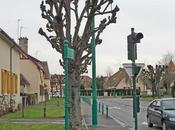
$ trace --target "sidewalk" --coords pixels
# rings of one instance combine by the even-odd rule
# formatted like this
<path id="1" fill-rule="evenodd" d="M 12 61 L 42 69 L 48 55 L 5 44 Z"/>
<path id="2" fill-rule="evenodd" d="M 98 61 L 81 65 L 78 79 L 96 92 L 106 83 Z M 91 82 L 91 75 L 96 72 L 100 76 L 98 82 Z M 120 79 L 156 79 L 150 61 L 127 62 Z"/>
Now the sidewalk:
<path id="1" fill-rule="evenodd" d="M 130 129 L 124 126 L 122 126 L 113 119 L 111 117 L 107 118 L 105 117 L 107 116 L 100 114 L 102 113 L 98 113 L 98 125 L 97 127 L 93 127 L 92 124 L 92 110 L 91 105 L 88 104 L 82 101 L 81 104 L 82 102 L 82 113 L 88 128 L 90 129 L 88 130 L 128 130 Z"/>
<path id="2" fill-rule="evenodd" d="M 10 123 L 8 122 L 19 123 L 25 123 L 40 124 L 64 124 L 64 119 L 59 118 L 61 119 L 58 118 L 56 119 L 51 119 L 47 118 L 43 119 L 25 119 L 27 118 L 14 119 L 0 118 L 0 122 L 6 122 Z"/>

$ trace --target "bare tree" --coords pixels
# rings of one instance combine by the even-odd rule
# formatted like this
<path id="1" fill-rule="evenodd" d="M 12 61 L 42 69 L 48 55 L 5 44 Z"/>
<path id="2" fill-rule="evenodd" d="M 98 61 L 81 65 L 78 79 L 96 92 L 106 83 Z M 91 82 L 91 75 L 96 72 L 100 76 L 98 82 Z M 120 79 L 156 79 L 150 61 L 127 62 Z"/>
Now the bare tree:
<path id="1" fill-rule="evenodd" d="M 146 70 L 145 68 L 142 72 L 142 73 L 144 77 L 144 79 L 150 82 L 152 87 L 152 91 L 153 97 L 157 96 L 159 99 L 160 95 L 160 82 L 162 79 L 166 70 L 166 66 L 162 65 L 156 65 L 155 69 L 152 65 L 148 65 L 147 67 L 148 69 Z"/>
<path id="2" fill-rule="evenodd" d="M 59 86 L 60 91 L 60 95 L 62 98 L 63 94 L 62 96 L 63 92 L 62 84 L 64 84 L 64 75 L 56 75 Z"/>
<path id="3" fill-rule="evenodd" d="M 159 62 L 159 64 L 165 65 L 169 65 L 170 61 L 174 61 L 174 57 L 173 53 L 169 52 L 166 54 L 164 54 L 162 58 Z"/>
<path id="4" fill-rule="evenodd" d="M 111 77 L 112 75 L 112 71 L 111 67 L 108 66 L 108 67 L 106 71 L 107 77 Z"/>
<path id="5" fill-rule="evenodd" d="M 63 59 L 63 42 L 66 38 L 70 42 L 69 46 L 75 50 L 75 60 L 69 61 L 69 128 L 72 130 L 81 130 L 81 118 L 79 102 L 78 85 L 80 74 L 87 72 L 87 66 L 91 64 L 91 58 L 92 50 L 90 40 L 93 34 L 95 33 L 96 45 L 101 43 L 103 41 L 100 38 L 101 33 L 105 30 L 106 27 L 112 23 L 116 23 L 116 14 L 119 10 L 117 5 L 110 6 L 114 4 L 113 0 L 85 0 L 83 6 L 82 1 L 76 0 L 43 0 L 40 6 L 42 13 L 42 18 L 47 20 L 46 28 L 47 34 L 41 27 L 38 32 L 43 36 L 49 41 L 53 48 L 54 48 L 61 54 Z M 99 25 L 94 28 L 96 29 L 91 29 L 91 24 L 94 17 L 99 17 L 100 21 Z M 64 67 L 64 61 L 60 60 L 60 65 Z M 72 21 L 75 19 L 75 26 Z M 73 32 L 70 28 L 74 27 Z"/>

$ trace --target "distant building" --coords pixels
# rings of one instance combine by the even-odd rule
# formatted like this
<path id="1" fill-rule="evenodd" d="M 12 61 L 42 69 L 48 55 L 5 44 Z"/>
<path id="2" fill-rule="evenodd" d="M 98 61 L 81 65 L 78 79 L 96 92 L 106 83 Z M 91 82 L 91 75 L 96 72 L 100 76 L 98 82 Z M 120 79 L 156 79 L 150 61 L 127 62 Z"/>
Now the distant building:
<path id="1" fill-rule="evenodd" d="M 19 39 L 19 45 L 27 56 L 28 57 L 21 56 L 20 59 L 20 63 L 21 73 L 27 80 L 30 84 L 30 86 L 27 92 L 28 99 L 30 99 L 29 103 L 30 102 L 33 104 L 38 103 L 46 100 L 46 95 L 48 95 L 48 91 L 50 87 L 50 81 L 48 65 L 46 61 L 41 61 L 28 54 L 28 39 L 25 37 Z"/>
<path id="2" fill-rule="evenodd" d="M 64 94 L 64 75 L 60 74 L 51 74 L 50 78 L 51 77 L 50 85 L 51 83 L 50 87 L 51 85 L 50 91 L 50 95 L 55 96 L 57 96 L 62 97 Z"/>
<path id="3" fill-rule="evenodd" d="M 92 89 L 92 78 L 87 75 L 82 75 L 80 78 L 80 85 L 81 85 L 85 88 L 83 89 L 90 90 Z"/>
<path id="4" fill-rule="evenodd" d="M 51 89 L 50 93 L 51 91 L 51 95 L 53 91 L 53 95 L 57 93 L 58 92 L 59 92 L 59 96 L 65 95 L 64 94 L 64 75 L 60 74 L 51 74 Z M 84 76 L 86 75 L 80 77 L 80 90 L 82 86 L 84 90 L 91 90 L 91 85 L 92 87 L 91 83 L 91 79 L 92 80 L 89 76 Z"/>
<path id="5" fill-rule="evenodd" d="M 124 94 L 126 94 L 130 93 L 131 95 L 131 81 L 129 77 L 124 68 L 120 68 L 118 72 L 114 73 L 112 76 L 107 79 L 104 85 L 105 87 L 105 89 L 112 89 L 121 90 L 123 92 L 127 92 Z M 136 82 L 136 88 L 139 93 L 141 93 L 141 94 L 146 92 L 147 90 L 147 86 L 142 76 L 139 76 Z"/>

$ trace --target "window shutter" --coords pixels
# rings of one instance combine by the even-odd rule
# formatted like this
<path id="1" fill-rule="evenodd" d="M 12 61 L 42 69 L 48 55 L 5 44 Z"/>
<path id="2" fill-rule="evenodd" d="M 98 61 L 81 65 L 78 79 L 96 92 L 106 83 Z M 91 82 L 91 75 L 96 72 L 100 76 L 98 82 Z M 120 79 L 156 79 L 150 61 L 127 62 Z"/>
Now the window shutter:
<path id="1" fill-rule="evenodd" d="M 11 90 L 12 88 L 11 93 L 14 94 L 14 84 L 15 76 L 16 75 L 12 74 L 12 79 L 11 84 L 12 82 L 12 87 Z"/>
<path id="2" fill-rule="evenodd" d="M 18 75 L 15 75 L 15 92 L 17 95 L 18 91 Z"/>
<path id="3" fill-rule="evenodd" d="M 10 94 L 11 90 L 11 84 L 10 79 L 11 81 L 10 76 L 10 72 L 8 70 L 7 75 L 7 77 L 8 89 L 7 93 Z"/>
<path id="4" fill-rule="evenodd" d="M 1 71 L 1 79 L 2 83 L 1 81 L 2 87 L 2 95 L 5 95 L 5 81 L 4 76 L 5 72 L 3 68 Z"/>

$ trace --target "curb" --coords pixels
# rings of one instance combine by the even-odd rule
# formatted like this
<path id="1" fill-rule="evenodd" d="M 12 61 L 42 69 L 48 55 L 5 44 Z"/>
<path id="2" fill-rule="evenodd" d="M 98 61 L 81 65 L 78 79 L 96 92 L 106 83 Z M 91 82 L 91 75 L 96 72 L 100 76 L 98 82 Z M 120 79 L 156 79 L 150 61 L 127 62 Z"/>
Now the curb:
<path id="1" fill-rule="evenodd" d="M 90 130 L 87 125 L 86 121 L 85 120 L 83 116 L 83 123 L 85 126 L 86 130 Z"/>

